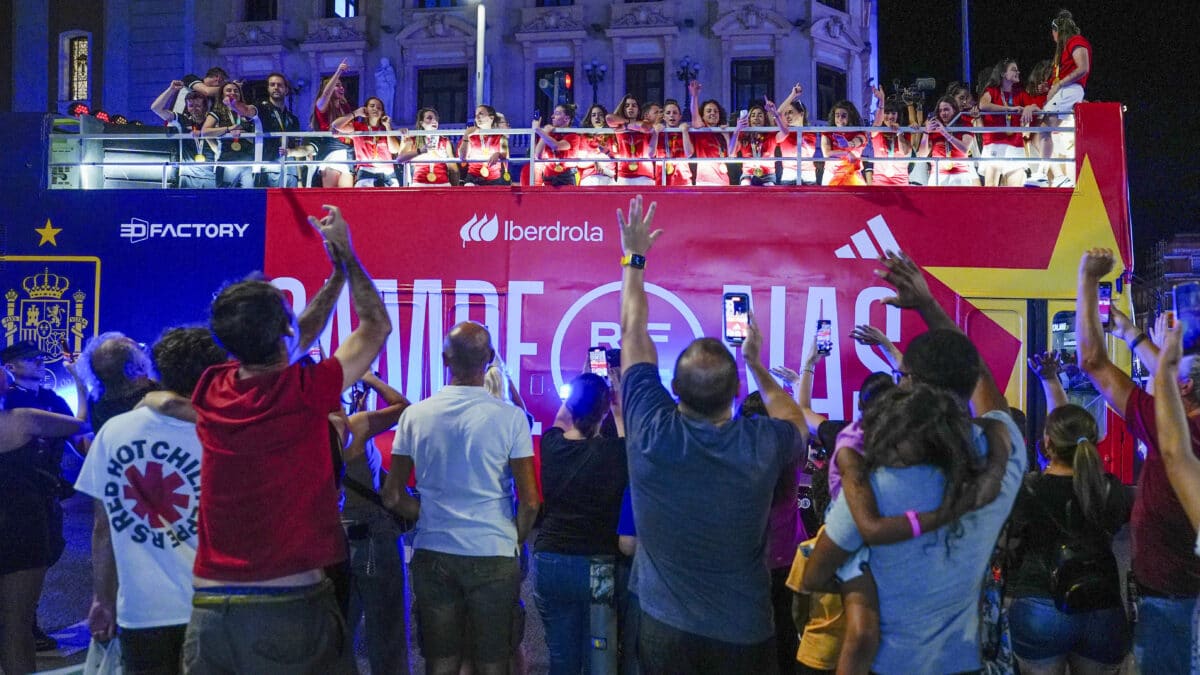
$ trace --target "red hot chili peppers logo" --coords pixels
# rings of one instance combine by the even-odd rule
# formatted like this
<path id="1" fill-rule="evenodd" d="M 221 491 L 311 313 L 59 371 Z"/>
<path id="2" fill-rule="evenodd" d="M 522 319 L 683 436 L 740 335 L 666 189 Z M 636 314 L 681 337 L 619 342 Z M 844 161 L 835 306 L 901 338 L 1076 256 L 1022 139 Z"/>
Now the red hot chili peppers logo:
<path id="1" fill-rule="evenodd" d="M 127 533 L 135 543 L 148 543 L 160 549 L 175 547 L 197 535 L 200 459 L 187 449 L 161 441 L 137 440 L 117 448 L 109 460 L 106 472 L 111 478 L 104 488 L 105 506 L 113 530 L 118 533 Z"/>

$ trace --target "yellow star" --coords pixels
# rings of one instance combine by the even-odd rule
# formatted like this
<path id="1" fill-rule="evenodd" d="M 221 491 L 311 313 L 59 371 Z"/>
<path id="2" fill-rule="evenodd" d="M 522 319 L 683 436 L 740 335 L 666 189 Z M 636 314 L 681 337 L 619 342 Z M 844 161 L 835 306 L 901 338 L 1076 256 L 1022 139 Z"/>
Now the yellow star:
<path id="1" fill-rule="evenodd" d="M 53 246 L 57 246 L 56 236 L 62 231 L 62 228 L 54 228 L 51 223 L 50 219 L 48 218 L 43 228 L 35 228 L 35 230 L 41 237 L 38 245 L 39 247 L 47 243 Z"/>

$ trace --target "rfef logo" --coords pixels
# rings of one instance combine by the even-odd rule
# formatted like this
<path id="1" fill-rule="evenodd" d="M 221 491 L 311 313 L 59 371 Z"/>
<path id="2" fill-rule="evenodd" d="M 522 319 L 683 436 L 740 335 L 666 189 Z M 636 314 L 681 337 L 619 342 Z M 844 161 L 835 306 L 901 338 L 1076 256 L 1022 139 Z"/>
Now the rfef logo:
<path id="1" fill-rule="evenodd" d="M 603 228 L 585 221 L 580 225 L 563 224 L 560 220 L 550 224 L 519 225 L 512 220 L 503 220 L 503 228 L 497 214 L 484 216 L 475 215 L 460 227 L 460 236 L 464 248 L 468 242 L 492 242 L 503 232 L 504 241 L 516 241 L 566 243 L 599 243 L 604 241 Z"/>

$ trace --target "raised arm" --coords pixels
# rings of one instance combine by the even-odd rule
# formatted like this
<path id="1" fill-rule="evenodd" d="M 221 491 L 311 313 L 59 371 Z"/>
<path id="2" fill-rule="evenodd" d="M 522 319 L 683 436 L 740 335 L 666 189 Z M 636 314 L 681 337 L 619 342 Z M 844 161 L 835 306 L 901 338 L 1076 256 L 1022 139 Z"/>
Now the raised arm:
<path id="1" fill-rule="evenodd" d="M 389 151 L 394 157 L 400 154 L 401 150 L 401 141 L 399 136 L 389 135 L 387 139 Z M 385 130 L 389 132 L 393 131 L 391 123 L 390 117 L 385 115 L 381 118 L 381 122 Z M 408 130 L 401 130 L 401 136 L 406 135 Z"/>
<path id="2" fill-rule="evenodd" d="M 1028 357 L 1028 365 L 1031 370 L 1039 379 L 1046 399 L 1048 413 L 1069 403 L 1066 393 L 1058 376 L 1061 369 L 1058 353 L 1054 352 L 1047 352 Z"/>
<path id="3" fill-rule="evenodd" d="M 362 377 L 377 356 L 392 328 L 391 323 L 382 300 L 371 279 L 361 265 L 352 246 L 347 225 L 338 207 L 326 205 L 327 216 L 319 219 L 309 215 L 309 222 L 321 233 L 332 256 L 342 262 L 347 272 L 353 308 L 359 320 L 359 324 L 349 336 L 339 344 L 334 356 L 341 364 L 343 369 L 343 389 L 349 387 Z"/>
<path id="4" fill-rule="evenodd" d="M 873 89 L 873 94 L 876 102 L 876 106 L 873 123 L 874 126 L 878 126 L 882 125 L 885 111 L 886 95 L 884 91 L 880 86 Z"/>
<path id="5" fill-rule="evenodd" d="M 1112 363 L 1107 354 L 1098 307 L 1098 283 L 1112 272 L 1116 261 L 1110 249 L 1095 248 L 1086 251 L 1081 259 L 1078 276 L 1076 311 L 1076 334 L 1080 366 L 1111 407 L 1120 414 L 1124 413 L 1126 405 L 1135 385 L 1129 376 Z"/>
<path id="6" fill-rule="evenodd" d="M 354 132 L 353 121 L 356 117 L 364 117 L 366 113 L 365 107 L 360 107 L 351 112 L 334 119 L 331 123 L 331 129 L 341 132 L 348 133 Z"/>
<path id="7" fill-rule="evenodd" d="M 1124 341 L 1131 351 L 1145 366 L 1151 375 L 1155 373 L 1159 358 L 1159 350 L 1156 346 L 1156 341 L 1138 328 L 1130 318 L 1113 305 L 1110 309 L 1112 321 L 1109 329 L 1114 336 Z M 1166 313 L 1162 313 L 1157 318 L 1153 332 L 1156 337 L 1164 334 Z"/>
<path id="8" fill-rule="evenodd" d="M 698 80 L 691 80 L 688 84 L 688 89 L 691 99 L 690 104 L 691 124 L 694 126 L 698 125 L 702 127 L 706 126 L 700 115 L 700 105 L 699 96 L 702 86 Z"/>
<path id="9" fill-rule="evenodd" d="M 314 103 L 315 108 L 324 111 L 329 104 L 329 100 L 334 92 L 342 74 L 348 69 L 347 61 L 343 59 L 336 69 L 317 99 Z"/>
<path id="10" fill-rule="evenodd" d="M 536 119 L 532 126 L 532 130 L 539 140 L 537 148 L 539 154 L 541 149 L 544 145 L 548 145 L 552 147 L 557 151 L 565 151 L 570 149 L 571 145 L 569 141 L 556 139 L 548 133 L 547 129 L 554 129 L 550 124 L 543 128 Z"/>
<path id="11" fill-rule="evenodd" d="M 807 447 L 808 435 L 808 424 L 803 410 L 779 384 L 771 374 L 761 360 L 762 335 L 753 316 L 751 314 L 747 338 L 742 346 L 744 358 L 747 369 L 754 377 L 768 413 L 771 418 L 783 420 L 791 423 L 796 429 L 794 450 L 797 457 L 803 457 L 803 450 Z"/>
<path id="12" fill-rule="evenodd" d="M 902 353 L 882 330 L 870 325 L 864 324 L 855 327 L 851 333 L 851 337 L 861 344 L 879 347 L 891 367 L 895 370 L 901 369 Z"/>
<path id="13" fill-rule="evenodd" d="M 802 369 L 798 377 L 796 388 L 797 396 L 797 402 L 803 413 L 811 435 L 816 435 L 821 423 L 827 421 L 827 417 L 815 412 L 812 407 L 812 390 L 815 378 L 815 370 L 818 363 L 824 359 L 824 355 L 817 350 L 815 339 L 810 342 Z M 773 369 L 772 372 L 778 374 L 777 370 Z"/>
<path id="14" fill-rule="evenodd" d="M 1200 460 L 1195 456 L 1186 412 L 1180 391 L 1181 343 L 1185 325 L 1183 321 L 1176 321 L 1174 326 L 1165 329 L 1163 346 L 1155 375 L 1155 419 L 1158 438 L 1157 448 L 1163 459 L 1170 483 L 1186 512 L 1193 528 L 1200 528 Z M 1187 376 L 1190 396 L 1196 396 L 1195 387 L 1199 384 Z M 1193 355 L 1188 357 L 1189 371 L 1194 372 L 1195 367 L 1191 365 L 1199 356 Z"/>
<path id="15" fill-rule="evenodd" d="M 178 95 L 179 91 L 183 89 L 183 82 L 179 80 L 173 80 L 170 84 L 152 103 L 151 110 L 163 120 L 169 122 L 175 119 L 175 114 L 172 107 Z"/>
<path id="16" fill-rule="evenodd" d="M 623 254 L 622 263 L 621 321 L 622 335 L 621 367 L 623 371 L 639 363 L 658 364 L 657 351 L 648 331 L 648 304 L 644 284 L 644 270 L 641 265 L 635 266 L 634 261 L 644 258 L 663 231 L 651 230 L 656 204 L 652 202 L 647 210 L 643 213 L 643 196 L 639 195 L 630 201 L 628 220 L 619 208 L 617 212 Z"/>

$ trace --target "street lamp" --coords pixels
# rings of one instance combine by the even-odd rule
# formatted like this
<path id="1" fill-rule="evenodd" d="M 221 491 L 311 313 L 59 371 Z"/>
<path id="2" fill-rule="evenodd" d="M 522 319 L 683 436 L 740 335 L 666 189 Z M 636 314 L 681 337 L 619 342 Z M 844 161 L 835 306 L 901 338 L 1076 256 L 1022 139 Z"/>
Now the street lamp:
<path id="1" fill-rule="evenodd" d="M 583 65 L 583 69 L 588 81 L 592 88 L 593 98 L 593 106 L 598 98 L 598 85 L 604 81 L 608 69 L 607 65 L 603 64 L 594 58 L 590 63 Z"/>
<path id="2" fill-rule="evenodd" d="M 679 62 L 675 77 L 682 82 L 685 90 L 685 110 L 691 110 L 691 96 L 689 83 L 697 79 L 699 75 L 701 67 L 699 62 L 694 60 L 689 56 L 684 56 Z"/>
<path id="3" fill-rule="evenodd" d="M 485 4 L 480 0 L 477 6 L 476 57 L 475 84 L 475 107 L 477 108 L 483 104 L 484 58 L 485 18 Z"/>

